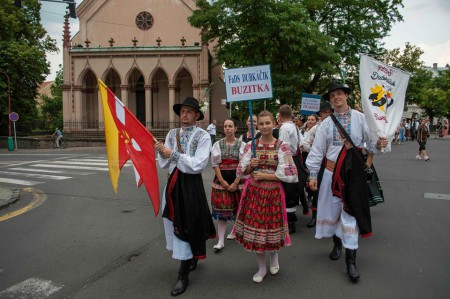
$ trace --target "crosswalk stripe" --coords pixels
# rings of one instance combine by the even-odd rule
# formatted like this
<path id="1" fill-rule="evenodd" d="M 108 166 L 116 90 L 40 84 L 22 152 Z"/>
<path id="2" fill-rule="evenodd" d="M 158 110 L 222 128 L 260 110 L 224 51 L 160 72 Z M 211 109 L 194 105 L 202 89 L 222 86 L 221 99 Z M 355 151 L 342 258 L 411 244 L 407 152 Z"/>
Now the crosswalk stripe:
<path id="1" fill-rule="evenodd" d="M 64 165 L 52 164 L 54 165 L 48 164 L 34 164 L 31 166 L 38 167 L 50 168 L 67 169 L 72 169 L 89 170 L 104 171 L 108 171 L 110 170 L 106 167 L 104 168 L 96 167 L 78 166 Z"/>
<path id="2" fill-rule="evenodd" d="M 68 161 L 78 161 L 83 162 L 87 161 L 94 162 L 107 162 L 107 160 L 105 159 L 68 159 Z"/>
<path id="3" fill-rule="evenodd" d="M 32 181 L 16 179 L 2 178 L 0 178 L 0 182 L 5 183 L 13 184 L 22 185 L 30 186 L 43 183 L 43 182 Z"/>
<path id="4" fill-rule="evenodd" d="M 83 165 L 100 166 L 106 166 L 109 164 L 106 162 L 77 162 L 61 160 L 57 160 L 59 161 L 49 161 L 46 163 L 52 164 L 56 164 L 73 165 Z"/>
<path id="5" fill-rule="evenodd" d="M 0 291 L 0 298 L 46 298 L 58 291 L 64 287 L 64 285 L 54 283 L 53 281 L 36 278 L 30 278 L 20 283 L 10 287 L 6 290 Z"/>
<path id="6" fill-rule="evenodd" d="M 4 171 L 0 171 L 0 174 L 3 174 L 17 176 L 30 177 L 43 179 L 62 180 L 71 178 L 72 177 L 62 176 L 49 175 L 41 174 L 26 173 L 16 172 Z"/>
<path id="7" fill-rule="evenodd" d="M 9 168 L 6 170 L 21 171 L 29 172 L 48 173 L 62 174 L 77 175 L 87 175 L 94 174 L 94 172 L 86 172 L 70 170 L 51 169 L 33 168 L 26 168 L 17 167 L 13 168 Z"/>

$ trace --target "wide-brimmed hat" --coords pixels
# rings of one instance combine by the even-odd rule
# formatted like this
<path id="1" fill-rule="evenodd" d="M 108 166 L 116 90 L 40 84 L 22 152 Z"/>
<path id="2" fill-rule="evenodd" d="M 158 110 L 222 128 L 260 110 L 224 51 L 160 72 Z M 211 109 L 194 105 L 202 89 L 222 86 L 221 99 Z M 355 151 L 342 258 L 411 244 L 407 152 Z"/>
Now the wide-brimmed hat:
<path id="1" fill-rule="evenodd" d="M 331 82 L 328 87 L 328 92 L 322 96 L 327 101 L 329 101 L 329 96 L 330 92 L 341 89 L 342 90 L 347 94 L 350 94 L 351 90 L 349 86 L 345 84 L 343 84 L 339 82 Z"/>
<path id="2" fill-rule="evenodd" d="M 318 113 L 326 110 L 330 110 L 332 111 L 333 109 L 330 103 L 331 102 L 325 101 L 327 102 L 321 102 L 320 104 L 320 108 L 318 112 Z"/>
<path id="3" fill-rule="evenodd" d="M 200 105 L 198 100 L 192 97 L 187 97 L 183 102 L 182 104 L 177 104 L 173 105 L 173 110 L 179 117 L 180 115 L 180 111 L 182 106 L 187 106 L 191 107 L 195 109 L 200 113 L 200 117 L 196 120 L 202 120 L 204 119 L 204 115 L 200 109 Z"/>

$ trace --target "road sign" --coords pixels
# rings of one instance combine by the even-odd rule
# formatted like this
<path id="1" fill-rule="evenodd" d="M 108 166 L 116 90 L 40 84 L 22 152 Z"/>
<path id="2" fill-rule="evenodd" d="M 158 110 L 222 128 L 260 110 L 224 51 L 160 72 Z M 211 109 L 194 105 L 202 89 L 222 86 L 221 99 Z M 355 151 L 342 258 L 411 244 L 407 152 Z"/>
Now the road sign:
<path id="1" fill-rule="evenodd" d="M 9 120 L 14 122 L 19 120 L 19 116 L 18 113 L 14 112 L 13 112 L 9 114 Z"/>

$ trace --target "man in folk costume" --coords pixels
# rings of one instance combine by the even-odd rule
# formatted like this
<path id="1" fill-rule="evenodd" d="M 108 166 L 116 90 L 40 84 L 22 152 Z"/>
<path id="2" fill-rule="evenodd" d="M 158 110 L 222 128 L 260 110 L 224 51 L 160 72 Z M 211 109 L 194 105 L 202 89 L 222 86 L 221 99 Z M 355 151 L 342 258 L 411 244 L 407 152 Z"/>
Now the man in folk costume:
<path id="1" fill-rule="evenodd" d="M 346 255 L 347 273 L 351 280 L 356 282 L 359 278 L 359 273 L 355 265 L 356 253 L 358 246 L 358 236 L 367 237 L 372 234 L 370 216 L 368 189 L 365 169 L 369 169 L 372 163 L 374 153 L 383 147 L 387 146 L 387 138 L 380 138 L 374 140 L 365 120 L 364 114 L 350 108 L 347 102 L 350 92 L 350 88 L 340 83 L 332 82 L 323 98 L 330 101 L 334 108 L 334 116 L 348 134 L 356 147 L 351 150 L 351 143 L 343 138 L 333 120 L 333 116 L 325 119 L 317 131 L 313 145 L 307 159 L 306 164 L 310 171 L 310 187 L 313 191 L 318 189 L 317 177 L 323 158 L 326 158 L 326 164 L 318 196 L 317 218 L 316 225 L 316 238 L 333 237 L 334 246 L 329 256 L 333 260 L 339 259 L 343 246 L 345 249 Z M 333 173 L 339 174 L 348 169 L 353 170 L 345 172 L 344 180 L 346 184 L 338 184 Z M 367 159 L 365 163 L 362 157 L 358 160 L 360 153 L 354 151 L 361 150 L 367 151 Z M 338 170 L 334 167 L 342 166 Z"/>
<path id="2" fill-rule="evenodd" d="M 182 104 L 174 104 L 173 111 L 180 116 L 182 127 L 170 130 L 165 140 L 165 144 L 158 142 L 155 146 L 158 151 L 158 155 L 160 167 L 169 169 L 169 177 L 162 200 L 164 228 L 166 237 L 167 249 L 174 252 L 172 257 L 181 261 L 177 280 L 171 291 L 172 296 L 177 296 L 186 290 L 189 280 L 189 271 L 195 270 L 198 259 L 206 259 L 206 239 L 215 238 L 216 234 L 204 189 L 201 172 L 207 167 L 211 148 L 211 140 L 208 133 L 195 124 L 204 117 L 197 99 L 188 96 Z"/>
<path id="3" fill-rule="evenodd" d="M 291 233 L 295 233 L 295 222 L 297 222 L 297 218 L 295 213 L 300 200 L 303 207 L 303 214 L 308 216 L 309 210 L 304 189 L 306 185 L 306 181 L 308 177 L 307 170 L 302 161 L 300 149 L 301 136 L 296 126 L 291 119 L 293 119 L 292 108 L 288 105 L 282 105 L 279 110 L 278 117 L 280 123 L 282 124 L 279 131 L 279 139 L 289 145 L 293 159 L 298 171 L 298 182 L 292 183 L 281 182 L 285 191 L 286 207 L 289 231 Z"/>

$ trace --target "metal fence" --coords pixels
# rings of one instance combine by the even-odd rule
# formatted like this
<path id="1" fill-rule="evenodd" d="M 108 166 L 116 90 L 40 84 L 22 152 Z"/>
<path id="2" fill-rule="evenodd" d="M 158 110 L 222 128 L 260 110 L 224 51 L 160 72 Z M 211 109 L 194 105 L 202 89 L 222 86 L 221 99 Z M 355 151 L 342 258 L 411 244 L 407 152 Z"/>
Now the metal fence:
<path id="1" fill-rule="evenodd" d="M 104 139 L 104 122 L 102 121 L 89 122 L 79 121 L 65 121 L 60 129 L 62 129 L 66 138 L 87 139 Z M 16 122 L 16 135 L 19 137 L 40 137 L 44 138 L 53 135 L 54 131 L 50 123 L 42 120 L 37 120 L 30 122 Z M 146 122 L 142 124 L 159 140 L 164 139 L 170 129 L 181 127 L 181 122 L 157 121 L 159 122 Z M 217 121 L 217 138 L 223 137 L 223 121 Z M 238 129 L 235 136 L 239 136 L 247 130 L 245 123 L 241 124 L 238 124 Z M 6 136 L 8 133 L 7 123 L 2 125 L 2 135 Z M 198 125 L 204 129 L 210 124 L 206 122 L 199 122 Z M 12 128 L 13 131 L 13 124 L 11 124 Z"/>
<path id="2" fill-rule="evenodd" d="M 100 121 L 94 122 L 93 123 L 74 121 L 66 121 L 63 126 L 64 134 L 70 138 L 104 138 L 104 123 Z M 177 128 L 181 126 L 180 122 L 159 121 L 157 122 L 146 122 L 142 124 L 152 133 L 154 137 L 160 140 L 164 139 L 170 129 Z M 223 121 L 217 123 L 217 134 L 219 138 L 224 136 L 223 131 Z M 242 125 L 238 125 L 238 129 L 235 136 L 239 136 L 247 130 L 246 126 L 241 124 Z M 204 129 L 210 124 L 206 122 L 199 122 L 198 125 Z"/>

